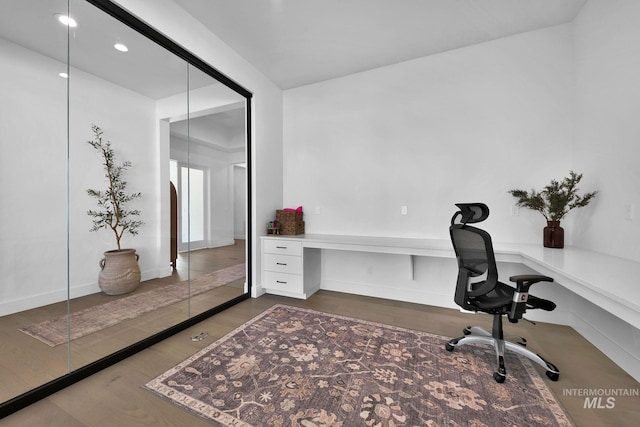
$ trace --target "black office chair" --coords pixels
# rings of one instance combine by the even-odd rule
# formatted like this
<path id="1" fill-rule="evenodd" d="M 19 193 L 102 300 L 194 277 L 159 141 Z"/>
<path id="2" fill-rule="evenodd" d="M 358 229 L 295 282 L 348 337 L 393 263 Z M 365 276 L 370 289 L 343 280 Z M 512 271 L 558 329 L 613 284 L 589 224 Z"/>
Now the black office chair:
<path id="1" fill-rule="evenodd" d="M 525 356 L 546 369 L 546 374 L 553 382 L 559 379 L 559 371 L 553 364 L 524 347 L 526 341 L 514 343 L 503 340 L 502 316 L 506 315 L 510 322 L 517 323 L 527 309 L 542 309 L 548 311 L 554 310 L 556 306 L 553 302 L 529 295 L 529 286 L 542 281 L 553 282 L 552 278 L 541 275 L 518 275 L 510 277 L 511 281 L 517 283 L 515 288 L 498 281 L 498 273 L 491 238 L 487 232 L 467 224 L 481 222 L 489 216 L 489 208 L 484 203 L 461 203 L 456 205 L 460 210 L 451 218 L 450 235 L 458 262 L 458 275 L 454 301 L 463 309 L 476 312 L 480 311 L 493 315 L 492 334 L 482 328 L 469 326 L 463 330 L 464 336 L 450 340 L 445 346 L 448 351 L 453 351 L 456 347 L 466 344 L 488 344 L 494 346 L 496 352 L 498 369 L 493 376 L 498 383 L 504 382 L 506 375 L 504 360 L 505 348 Z"/>

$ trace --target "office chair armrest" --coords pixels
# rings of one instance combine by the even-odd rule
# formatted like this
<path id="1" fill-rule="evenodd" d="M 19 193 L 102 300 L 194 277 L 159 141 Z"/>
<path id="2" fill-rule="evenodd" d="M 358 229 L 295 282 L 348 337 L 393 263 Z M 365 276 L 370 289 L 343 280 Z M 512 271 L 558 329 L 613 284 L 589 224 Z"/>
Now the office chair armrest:
<path id="1" fill-rule="evenodd" d="M 517 292 L 528 292 L 530 286 L 534 284 L 542 281 L 547 282 L 552 282 L 555 280 L 550 277 L 542 275 L 530 274 L 524 275 L 517 275 L 509 277 L 511 282 L 516 282 L 516 286 Z"/>
<path id="2" fill-rule="evenodd" d="M 541 275 L 527 274 L 529 275 L 519 275 L 511 276 L 510 279 L 512 282 L 516 282 L 516 290 L 514 293 L 511 307 L 508 313 L 508 317 L 511 322 L 517 322 L 522 316 L 526 310 L 526 305 L 529 298 L 529 287 L 534 284 L 542 281 L 553 282 L 553 278 Z"/>

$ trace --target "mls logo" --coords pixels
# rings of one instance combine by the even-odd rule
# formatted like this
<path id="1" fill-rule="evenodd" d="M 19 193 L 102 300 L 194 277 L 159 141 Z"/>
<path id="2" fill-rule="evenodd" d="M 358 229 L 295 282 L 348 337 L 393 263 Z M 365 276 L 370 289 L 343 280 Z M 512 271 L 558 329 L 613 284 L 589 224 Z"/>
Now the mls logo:
<path id="1" fill-rule="evenodd" d="M 611 409 L 615 407 L 615 397 L 608 397 L 604 402 L 602 397 L 595 397 L 591 398 L 587 397 L 585 398 L 584 407 L 586 409 Z"/>

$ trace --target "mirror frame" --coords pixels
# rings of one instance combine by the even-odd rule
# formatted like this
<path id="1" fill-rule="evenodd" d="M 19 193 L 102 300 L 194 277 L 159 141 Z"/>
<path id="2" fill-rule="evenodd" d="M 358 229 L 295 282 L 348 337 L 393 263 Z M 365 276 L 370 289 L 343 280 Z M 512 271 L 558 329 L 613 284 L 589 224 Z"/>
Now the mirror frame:
<path id="1" fill-rule="evenodd" d="M 149 39 L 226 86 L 245 98 L 246 126 L 246 189 L 247 193 L 246 208 L 247 215 L 246 240 L 247 288 L 243 294 L 209 310 L 203 312 L 100 359 L 75 370 L 4 402 L 0 402 L 0 419 L 5 417 L 55 393 L 170 337 L 234 305 L 251 297 L 253 283 L 252 276 L 252 232 L 251 213 L 252 209 L 251 172 L 251 139 L 252 131 L 251 101 L 253 94 L 245 88 L 227 76 L 217 70 L 131 13 L 108 0 L 84 0 L 86 1 Z"/>

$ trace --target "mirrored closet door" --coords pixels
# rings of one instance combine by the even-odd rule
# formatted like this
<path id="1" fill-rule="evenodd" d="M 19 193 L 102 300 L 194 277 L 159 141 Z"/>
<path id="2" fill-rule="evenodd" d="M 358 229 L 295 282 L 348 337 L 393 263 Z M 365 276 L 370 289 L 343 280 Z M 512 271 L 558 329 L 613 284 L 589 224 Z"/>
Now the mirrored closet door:
<path id="1" fill-rule="evenodd" d="M 3 272 L 0 289 L 0 375 L 4 379 L 0 394 L 1 403 L 97 362 L 184 322 L 248 296 L 248 252 L 249 168 L 248 119 L 250 94 L 229 85 L 216 71 L 165 39 L 149 38 L 122 22 L 135 21 L 112 16 L 119 9 L 106 1 L 66 0 L 15 0 L 0 3 L 1 90 L 3 94 L 0 121 L 0 263 Z"/>

